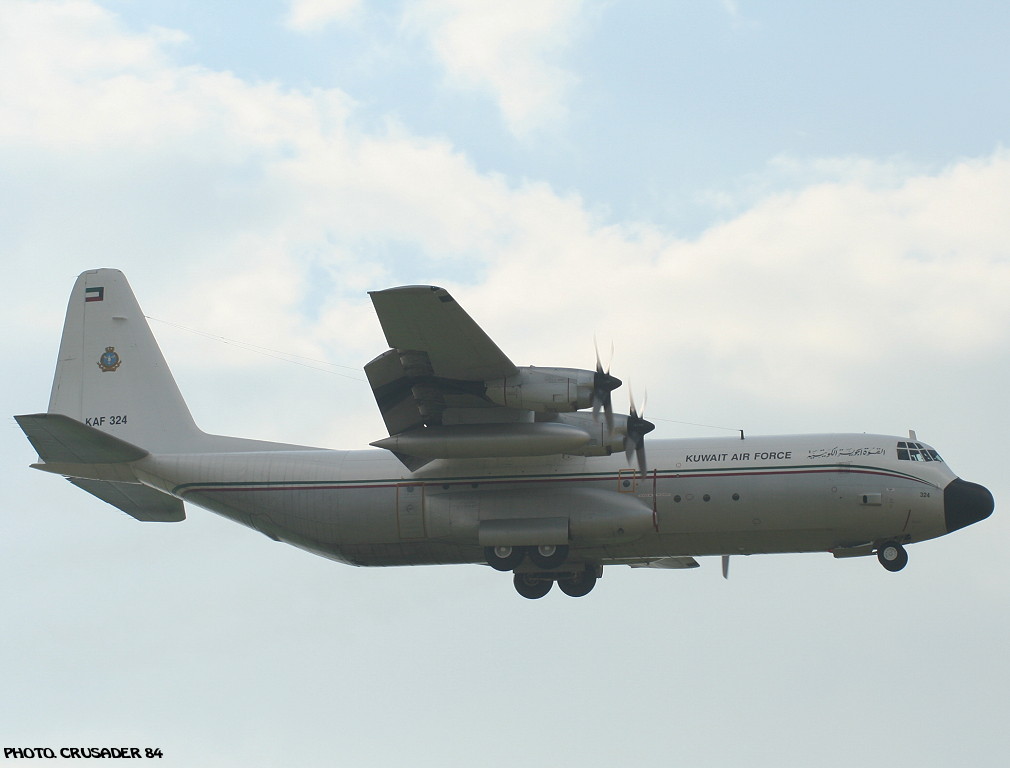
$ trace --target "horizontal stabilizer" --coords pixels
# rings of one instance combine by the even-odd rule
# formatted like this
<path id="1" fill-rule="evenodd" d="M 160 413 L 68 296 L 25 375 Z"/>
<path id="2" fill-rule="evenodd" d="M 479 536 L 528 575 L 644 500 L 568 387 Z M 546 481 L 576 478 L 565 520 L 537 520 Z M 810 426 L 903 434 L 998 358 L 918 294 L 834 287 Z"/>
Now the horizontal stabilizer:
<path id="1" fill-rule="evenodd" d="M 146 522 L 180 522 L 186 519 L 183 501 L 148 486 L 132 483 L 124 483 L 76 478 L 67 478 L 71 483 L 117 508 L 138 520 Z"/>
<path id="2" fill-rule="evenodd" d="M 67 464 L 112 464 L 136 461 L 147 456 L 148 452 L 136 446 L 62 414 L 47 413 L 45 414 L 21 415 L 14 417 L 44 462 Z"/>

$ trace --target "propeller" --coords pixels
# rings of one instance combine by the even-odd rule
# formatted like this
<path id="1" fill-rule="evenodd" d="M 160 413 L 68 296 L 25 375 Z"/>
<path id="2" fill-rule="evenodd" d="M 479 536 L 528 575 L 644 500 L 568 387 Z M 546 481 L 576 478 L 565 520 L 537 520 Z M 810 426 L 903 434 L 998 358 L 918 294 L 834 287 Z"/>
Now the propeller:
<path id="1" fill-rule="evenodd" d="M 611 392 L 622 385 L 622 381 L 609 374 L 610 362 L 605 370 L 602 364 L 597 343 L 594 336 L 594 345 L 596 352 L 596 369 L 594 377 L 592 397 L 592 406 L 594 418 L 598 418 L 602 406 L 609 434 L 613 432 L 614 423 Z M 613 343 L 611 349 L 611 361 L 613 356 Z"/>
<path id="2" fill-rule="evenodd" d="M 644 418 L 647 393 L 643 399 L 642 415 L 637 412 L 633 397 L 629 391 L 630 411 L 626 424 L 626 435 L 624 442 L 626 457 L 630 464 L 633 453 L 637 454 L 638 464 L 643 478 L 645 477 L 647 470 L 644 442 L 645 435 L 654 430 L 656 426 Z"/>
<path id="3" fill-rule="evenodd" d="M 729 565 L 730 555 L 723 555 L 721 559 L 722 565 L 722 574 L 724 579 L 728 579 Z"/>

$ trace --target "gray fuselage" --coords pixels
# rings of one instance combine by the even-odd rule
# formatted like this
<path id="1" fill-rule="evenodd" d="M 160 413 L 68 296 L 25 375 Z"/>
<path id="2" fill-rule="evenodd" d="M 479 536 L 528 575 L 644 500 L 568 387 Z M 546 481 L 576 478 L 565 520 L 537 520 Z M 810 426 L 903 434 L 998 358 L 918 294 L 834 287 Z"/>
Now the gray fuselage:
<path id="1" fill-rule="evenodd" d="M 857 550 L 887 539 L 909 544 L 943 535 L 951 529 L 943 492 L 957 477 L 939 457 L 917 461 L 899 458 L 899 437 L 862 434 L 815 435 L 704 439 L 652 440 L 649 446 L 650 469 L 644 477 L 626 464 L 623 456 L 595 457 L 564 456 L 483 460 L 440 460 L 411 474 L 386 450 L 342 451 L 296 448 L 208 454 L 152 455 L 133 465 L 137 476 L 145 483 L 286 542 L 339 561 L 368 566 L 484 562 L 480 523 L 496 518 L 571 519 L 573 532 L 587 530 L 585 538 L 572 535 L 570 560 L 605 564 L 682 556 Z M 577 527 L 587 514 L 597 528 Z"/>

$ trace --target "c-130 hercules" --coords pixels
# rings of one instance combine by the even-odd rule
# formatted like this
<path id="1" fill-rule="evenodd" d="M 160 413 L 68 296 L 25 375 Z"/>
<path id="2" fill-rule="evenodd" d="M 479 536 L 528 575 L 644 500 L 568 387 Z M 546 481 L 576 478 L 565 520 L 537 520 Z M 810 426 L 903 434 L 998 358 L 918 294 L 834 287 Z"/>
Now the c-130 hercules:
<path id="1" fill-rule="evenodd" d="M 608 565 L 678 569 L 698 567 L 696 556 L 721 556 L 725 576 L 730 555 L 828 551 L 836 557 L 875 555 L 887 571 L 900 571 L 908 561 L 905 545 L 945 535 L 990 516 L 995 502 L 986 487 L 959 479 L 935 450 L 913 436 L 838 434 L 650 440 L 646 456 L 645 437 L 654 427 L 632 406 L 630 415 L 613 414 L 610 393 L 622 384 L 598 363 L 594 370 L 517 367 L 444 289 L 433 286 L 398 287 L 369 294 L 390 348 L 364 367 L 389 434 L 367 450 L 331 450 L 207 434 L 197 428 L 123 273 L 103 268 L 81 273 L 71 293 L 48 412 L 15 417 L 40 456 L 35 468 L 56 474 L 141 521 L 184 521 L 184 501 L 200 506 L 280 540 L 336 561 L 363 566 L 475 563 L 514 573 L 514 587 L 524 598 L 542 598 L 555 585 L 574 598 L 590 593 Z"/>

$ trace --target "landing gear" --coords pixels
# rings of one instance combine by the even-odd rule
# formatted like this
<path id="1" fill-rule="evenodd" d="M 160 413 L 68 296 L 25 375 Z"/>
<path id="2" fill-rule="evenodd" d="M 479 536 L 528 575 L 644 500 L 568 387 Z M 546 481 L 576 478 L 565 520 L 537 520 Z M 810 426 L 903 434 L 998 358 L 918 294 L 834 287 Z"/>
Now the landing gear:
<path id="1" fill-rule="evenodd" d="M 905 567 L 908 561 L 908 555 L 902 545 L 894 541 L 888 541 L 878 547 L 877 552 L 878 560 L 885 569 L 891 572 L 895 572 L 899 571 Z"/>
<path id="2" fill-rule="evenodd" d="M 602 569 L 597 566 L 588 565 L 579 571 L 571 572 L 550 572 L 530 571 L 519 572 L 514 575 L 514 585 L 517 592 L 522 596 L 528 599 L 538 599 L 544 596 L 549 592 L 556 580 L 562 592 L 571 597 L 581 597 L 587 595 L 595 586 L 597 580 L 602 573 Z"/>
<path id="3" fill-rule="evenodd" d="M 597 573 L 595 568 L 589 567 L 580 572 L 567 574 L 558 579 L 558 586 L 565 594 L 571 597 L 581 597 L 586 595 L 595 587 L 597 579 Z"/>
<path id="4" fill-rule="evenodd" d="M 568 545 L 543 545 L 532 547 L 497 545 L 484 548 L 485 560 L 493 568 L 500 571 L 506 571 L 513 570 L 519 566 L 528 555 L 530 561 L 538 568 L 544 570 L 552 570 L 562 565 L 568 557 L 569 549 Z"/>
<path id="5" fill-rule="evenodd" d="M 567 558 L 569 550 L 568 545 L 541 545 L 536 547 L 531 547 L 528 554 L 531 562 L 538 567 L 545 570 L 555 568 L 563 564 Z"/>
<path id="6" fill-rule="evenodd" d="M 508 571 L 513 570 L 520 565 L 526 554 L 525 548 L 521 547 L 503 546 L 485 546 L 485 558 L 488 564 L 493 568 L 500 571 Z"/>
<path id="7" fill-rule="evenodd" d="M 516 573 L 514 577 L 514 585 L 517 592 L 522 596 L 528 599 L 539 599 L 546 595 L 551 589 L 553 585 L 553 579 L 539 576 L 532 573 Z"/>

